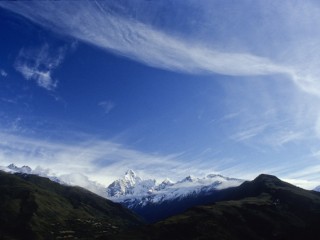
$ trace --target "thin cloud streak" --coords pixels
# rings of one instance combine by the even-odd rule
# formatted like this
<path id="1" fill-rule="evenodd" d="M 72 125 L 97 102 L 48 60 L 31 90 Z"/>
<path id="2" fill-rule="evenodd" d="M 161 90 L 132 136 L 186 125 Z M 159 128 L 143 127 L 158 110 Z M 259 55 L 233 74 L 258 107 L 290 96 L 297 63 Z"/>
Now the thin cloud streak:
<path id="1" fill-rule="evenodd" d="M 272 54 L 273 50 L 268 48 L 268 42 L 264 42 L 265 51 L 271 52 L 267 58 L 252 51 L 240 51 L 242 48 L 228 51 L 212 45 L 177 36 L 151 26 L 148 22 L 144 23 L 115 14 L 112 10 L 94 1 L 37 1 L 19 2 L 0 1 L 0 6 L 19 14 L 44 27 L 64 35 L 70 36 L 108 51 L 154 67 L 180 72 L 208 74 L 218 73 L 233 76 L 247 76 L 279 74 L 284 79 L 290 79 L 301 90 L 314 96 L 320 96 L 320 85 L 316 73 L 318 58 L 309 61 L 309 57 L 301 60 L 300 55 L 310 55 L 303 52 L 304 46 L 299 49 L 303 53 L 297 53 L 293 55 L 291 50 L 296 49 L 294 44 L 288 48 L 280 43 L 283 48 L 280 54 Z M 2 153 L 6 160 L 10 159 L 10 149 L 22 149 L 11 159 L 19 159 L 24 165 L 31 155 L 35 162 L 46 164 L 50 162 L 57 171 L 64 171 L 70 166 L 72 170 L 109 178 L 111 173 L 118 176 L 129 167 L 143 171 L 147 169 L 156 174 L 159 166 L 161 172 L 166 172 L 169 176 L 168 166 L 178 172 L 178 168 L 188 173 L 188 168 L 180 163 L 181 156 L 159 156 L 143 153 L 106 141 L 94 141 L 90 143 L 82 143 L 80 147 L 69 145 L 58 145 L 54 143 L 45 143 L 35 140 L 24 140 L 22 145 L 8 143 Z M 257 119 L 257 123 L 251 124 L 246 128 L 242 126 L 232 136 L 234 140 L 248 142 L 253 141 L 256 148 L 256 140 L 278 147 L 304 139 L 305 135 L 309 136 L 301 130 L 306 126 L 314 124 L 314 118 L 318 119 L 315 130 L 320 137 L 320 117 L 317 117 L 319 98 L 302 99 L 299 94 L 297 103 L 287 102 L 281 103 L 286 110 L 278 111 L 296 119 L 302 119 L 303 124 L 295 123 L 287 130 L 272 134 L 270 138 L 264 137 L 275 124 L 269 124 L 273 118 L 283 118 L 283 114 L 277 117 L 277 114 Z M 257 165 L 257 170 L 248 170 L 253 167 L 248 165 L 244 166 L 234 166 L 234 173 L 229 167 L 230 176 L 236 177 L 242 174 L 247 174 L 253 177 L 262 170 Z M 37 76 L 32 80 L 38 81 L 42 71 L 34 67 L 30 69 L 21 68 L 26 76 Z M 252 95 L 260 97 L 250 99 L 248 106 L 257 101 L 261 101 L 261 93 L 266 91 L 262 87 L 260 92 L 252 86 Z M 51 74 L 42 74 L 47 83 L 53 80 Z M 256 115 L 260 116 L 263 108 L 259 107 Z M 289 83 L 281 84 L 284 90 L 288 88 Z M 275 109 L 280 108 L 281 104 L 275 103 Z M 139 168 L 139 164 L 146 165 L 144 169 Z M 279 57 L 282 53 L 287 53 L 284 58 Z M 268 127 L 259 127 L 268 122 Z M 25 63 L 17 66 L 30 66 Z M 292 95 L 293 91 L 289 91 L 287 96 Z M 297 20 L 302 13 L 298 11 Z M 236 101 L 236 110 L 240 104 Z M 31 142 L 32 151 L 28 150 Z M 285 19 L 286 11 L 282 11 Z M 309 52 L 317 52 L 316 48 Z M 287 110 L 293 104 L 294 108 Z M 206 169 L 205 163 L 201 168 Z M 235 117 L 231 115 L 229 121 Z M 296 176 L 301 176 L 295 171 Z M 271 174 L 276 172 L 269 170 Z M 252 33 L 248 32 L 249 38 Z"/>
<path id="2" fill-rule="evenodd" d="M 314 76 L 297 70 L 291 65 L 286 65 L 270 59 L 245 52 L 228 52 L 213 48 L 204 46 L 199 42 L 193 42 L 186 39 L 182 39 L 158 30 L 149 25 L 114 14 L 109 7 L 95 1 L 46 1 L 10 2 L 0 2 L 0 6 L 22 15 L 27 18 L 45 27 L 63 34 L 71 36 L 104 49 L 154 67 L 176 71 L 191 73 L 200 73 L 211 74 L 215 73 L 233 76 L 244 76 L 280 74 L 288 76 L 300 89 L 308 93 L 320 96 L 320 86 L 314 78 Z"/>
<path id="3" fill-rule="evenodd" d="M 133 169 L 140 175 L 145 178 L 152 178 L 160 181 L 168 177 L 174 180 L 178 180 L 190 174 L 197 177 L 202 177 L 210 173 L 219 173 L 228 176 L 251 180 L 261 173 L 276 174 L 280 177 L 290 179 L 292 183 L 298 183 L 299 186 L 307 188 L 315 187 L 319 182 L 317 177 L 314 181 L 307 181 L 308 176 L 319 173 L 319 167 L 314 168 L 313 166 L 301 168 L 287 172 L 287 165 L 278 164 L 277 168 L 270 168 L 267 163 L 256 164 L 255 167 L 248 163 L 240 163 L 234 164 L 234 160 L 227 164 L 225 159 L 221 160 L 217 159 L 210 161 L 201 161 L 201 159 L 195 159 L 192 161 L 186 161 L 186 153 L 181 153 L 164 155 L 145 153 L 114 142 L 95 139 L 84 141 L 77 143 L 59 143 L 46 141 L 0 132 L 0 158 L 1 166 L 5 166 L 15 162 L 16 165 L 28 165 L 35 170 L 40 169 L 42 173 L 45 170 L 53 176 L 69 176 L 77 174 L 103 185 L 107 185 L 124 174 L 127 169 Z"/>
<path id="4" fill-rule="evenodd" d="M 289 143 L 294 142 L 296 143 L 297 142 L 301 141 L 306 138 L 305 134 L 304 132 L 286 131 L 281 131 L 273 135 L 268 139 L 267 138 L 267 143 L 276 147 L 281 147 Z"/>
<path id="5" fill-rule="evenodd" d="M 231 136 L 231 139 L 235 141 L 242 142 L 240 141 L 245 141 L 255 137 L 263 132 L 267 125 L 265 124 L 263 124 L 263 125 L 251 127 L 251 128 L 243 130 Z"/>
<path id="6" fill-rule="evenodd" d="M 0 143 L 0 159 L 1 165 L 13 163 L 20 165 L 29 165 L 33 168 L 39 166 L 46 169 L 48 168 L 57 174 L 62 175 L 62 174 L 79 173 L 84 174 L 101 183 L 108 183 L 121 175 L 129 168 L 142 172 L 146 172 L 155 176 L 163 174 L 169 169 L 181 167 L 182 163 L 179 160 L 179 154 L 173 154 L 164 156 L 144 153 L 133 149 L 127 148 L 123 145 L 108 141 L 98 140 L 84 141 L 77 144 L 64 144 L 60 143 L 43 141 L 11 134 L 0 133 L 1 138 Z"/>

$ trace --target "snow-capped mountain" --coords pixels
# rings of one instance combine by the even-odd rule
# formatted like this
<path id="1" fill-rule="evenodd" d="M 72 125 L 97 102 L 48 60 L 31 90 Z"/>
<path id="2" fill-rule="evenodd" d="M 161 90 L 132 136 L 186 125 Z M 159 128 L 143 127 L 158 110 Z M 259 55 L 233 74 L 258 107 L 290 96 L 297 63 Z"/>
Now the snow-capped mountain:
<path id="1" fill-rule="evenodd" d="M 30 167 L 25 165 L 21 167 L 16 166 L 15 164 L 11 163 L 11 164 L 5 167 L 1 166 L 0 169 L 0 170 L 11 173 L 33 174 L 43 177 L 46 177 L 55 182 L 57 182 L 61 184 L 64 184 L 64 182 L 62 181 L 57 177 L 53 174 L 50 174 L 50 170 L 48 169 L 44 169 L 40 167 L 33 169 Z"/>
<path id="2" fill-rule="evenodd" d="M 157 191 L 160 191 L 164 189 L 174 185 L 174 182 L 167 178 L 165 180 L 160 183 L 160 184 L 155 187 L 156 192 Z"/>
<path id="3" fill-rule="evenodd" d="M 320 192 L 320 185 L 318 186 L 312 190 L 319 192 Z"/>
<path id="4" fill-rule="evenodd" d="M 156 181 L 151 179 L 147 180 L 142 180 L 140 177 L 136 176 L 135 172 L 132 170 L 128 170 L 125 174 L 124 178 L 120 179 L 117 180 L 110 184 L 108 188 L 106 190 L 107 194 L 107 198 L 108 197 L 116 199 L 119 199 L 126 196 L 138 196 L 143 195 L 147 193 L 155 187 Z"/>
<path id="5" fill-rule="evenodd" d="M 49 169 L 45 169 L 40 167 L 36 167 L 35 169 L 30 168 L 29 166 L 25 166 L 19 167 L 12 163 L 6 167 L 0 167 L 0 170 L 7 172 L 13 173 L 32 174 L 48 178 L 52 181 L 56 182 L 60 184 L 72 186 L 79 186 L 89 190 L 103 197 L 106 197 L 105 188 L 104 186 L 94 181 L 92 181 L 86 176 L 80 173 L 75 173 L 65 174 L 57 176 L 50 171 Z"/>
<path id="6" fill-rule="evenodd" d="M 136 207 L 138 205 L 143 206 L 150 203 L 160 203 L 160 202 L 180 199 L 201 193 L 204 194 L 213 190 L 219 190 L 240 185 L 244 181 L 239 179 L 225 177 L 221 175 L 214 174 L 210 174 L 203 178 L 196 178 L 192 176 L 188 176 L 180 181 L 174 182 L 166 178 L 161 184 L 156 184 L 156 181 L 152 179 L 144 180 L 136 175 L 132 169 L 126 172 L 124 177 L 115 181 L 108 186 L 106 191 L 108 198 L 116 202 L 119 202 L 130 208 Z"/>
<path id="7" fill-rule="evenodd" d="M 7 166 L 8 170 L 14 172 L 18 172 L 22 173 L 31 174 L 32 170 L 29 166 L 27 166 L 17 167 L 16 165 L 12 164 L 11 164 Z"/>
<path id="8" fill-rule="evenodd" d="M 113 201 L 118 202 L 132 209 L 145 206 L 149 204 L 158 204 L 169 201 L 181 200 L 191 196 L 204 195 L 212 193 L 210 192 L 240 185 L 244 181 L 239 179 L 225 177 L 221 175 L 214 174 L 210 174 L 202 178 L 197 178 L 192 176 L 188 176 L 179 181 L 174 182 L 167 178 L 158 184 L 155 179 L 143 179 L 137 175 L 133 170 L 128 170 L 122 178 L 116 180 L 107 187 L 89 179 L 88 177 L 80 173 L 75 173 L 60 175 L 58 176 L 50 172 L 50 170 L 39 167 L 32 169 L 28 166 L 19 167 L 11 163 L 8 167 L 0 167 L 0 170 L 13 173 L 34 174 L 39 176 L 46 177 L 61 184 L 75 186 L 80 186 L 89 190 L 97 194 Z"/>
<path id="9" fill-rule="evenodd" d="M 210 203 L 215 201 L 225 194 L 225 191 L 232 191 L 231 187 L 235 187 L 244 182 L 243 180 L 225 177 L 217 174 L 210 174 L 202 178 L 197 178 L 192 176 L 188 176 L 179 181 L 175 182 L 167 179 L 158 184 L 155 180 L 151 179 L 145 180 L 139 177 L 131 170 L 126 172 L 124 177 L 115 181 L 106 188 L 107 198 L 129 208 L 134 212 L 143 217 L 146 221 L 151 222 L 158 221 L 182 212 L 191 207 L 198 205 Z"/>

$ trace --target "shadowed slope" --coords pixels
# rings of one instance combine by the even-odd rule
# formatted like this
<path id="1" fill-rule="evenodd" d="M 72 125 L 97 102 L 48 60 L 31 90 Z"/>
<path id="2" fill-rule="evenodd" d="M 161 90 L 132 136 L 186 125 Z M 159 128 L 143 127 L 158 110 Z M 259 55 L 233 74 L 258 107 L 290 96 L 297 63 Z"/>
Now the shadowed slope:
<path id="1" fill-rule="evenodd" d="M 317 233 L 320 221 L 320 194 L 313 191 L 307 191 L 282 181 L 273 176 L 263 174 L 259 176 L 253 181 L 244 183 L 240 186 L 231 190 L 225 191 L 224 199 L 222 201 L 192 208 L 188 211 L 182 214 L 167 219 L 152 225 L 134 233 L 130 233 L 130 237 L 125 236 L 121 236 L 121 239 L 223 239 L 310 239 L 318 239 Z"/>
<path id="2" fill-rule="evenodd" d="M 54 239 L 61 237 L 71 236 L 80 238 L 91 239 L 111 235 L 129 227 L 140 225 L 142 220 L 120 205 L 107 200 L 79 187 L 72 187 L 64 186 L 49 180 L 49 179 L 33 175 L 19 174 L 12 175 L 0 171 L 0 238 L 19 239 Z"/>

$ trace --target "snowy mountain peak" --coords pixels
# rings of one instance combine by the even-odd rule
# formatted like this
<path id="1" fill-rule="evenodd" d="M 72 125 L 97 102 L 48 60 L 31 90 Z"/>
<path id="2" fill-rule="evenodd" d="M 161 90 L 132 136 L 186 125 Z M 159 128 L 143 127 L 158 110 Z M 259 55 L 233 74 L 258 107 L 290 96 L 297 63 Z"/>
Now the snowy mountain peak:
<path id="1" fill-rule="evenodd" d="M 106 192 L 108 197 L 113 198 L 120 198 L 124 196 L 130 196 L 134 195 L 135 196 L 143 194 L 148 194 L 153 191 L 154 187 L 155 187 L 156 181 L 152 179 L 144 180 L 138 176 L 137 176 L 133 170 L 129 170 L 125 173 L 124 177 L 115 181 L 108 186 Z"/>
<path id="2" fill-rule="evenodd" d="M 130 169 L 125 173 L 124 180 L 128 182 L 132 185 L 133 185 L 137 182 L 141 181 L 141 178 L 137 176 L 135 172 L 132 170 Z"/>
<path id="3" fill-rule="evenodd" d="M 175 183 L 168 178 L 164 179 L 166 180 L 162 180 L 164 181 L 160 184 L 165 184 L 168 185 L 173 184 Z"/>
<path id="4" fill-rule="evenodd" d="M 16 172 L 30 174 L 32 173 L 32 169 L 28 166 L 17 167 L 15 164 L 11 163 L 11 164 L 7 166 L 8 169 L 13 171 Z"/>
<path id="5" fill-rule="evenodd" d="M 14 171 L 18 171 L 20 168 L 15 165 L 16 164 L 11 163 L 11 164 L 7 166 L 7 168 Z"/>
<path id="6" fill-rule="evenodd" d="M 136 177 L 136 173 L 131 169 L 130 169 L 126 171 L 125 176 L 135 178 Z"/>
<path id="7" fill-rule="evenodd" d="M 244 181 L 239 179 L 225 177 L 218 174 L 210 174 L 201 178 L 197 178 L 192 176 L 188 176 L 179 181 L 174 182 L 167 178 L 159 184 L 157 184 L 155 179 L 145 179 L 141 178 L 131 169 L 125 172 L 123 177 L 111 183 L 107 188 L 91 180 L 87 176 L 77 173 L 73 173 L 57 176 L 51 173 L 51 169 L 44 169 L 39 166 L 33 170 L 28 166 L 19 167 L 14 164 L 10 164 L 9 166 L 5 167 L 0 166 L 0 169 L 4 171 L 13 173 L 34 174 L 45 177 L 47 177 L 53 181 L 67 185 L 78 185 L 88 189 L 98 194 L 111 200 L 125 204 L 126 206 L 130 208 L 137 204 L 140 206 L 151 203 L 159 203 L 176 199 L 182 199 L 189 196 L 197 194 L 205 194 L 222 189 L 240 185 Z"/>
<path id="8" fill-rule="evenodd" d="M 173 183 L 170 179 L 166 178 L 166 179 L 162 181 L 159 185 L 155 187 L 155 190 L 159 191 L 164 189 L 166 188 L 174 185 L 174 181 Z"/>
<path id="9" fill-rule="evenodd" d="M 318 186 L 312 190 L 319 192 L 320 192 L 320 185 Z"/>
<path id="10" fill-rule="evenodd" d="M 193 182 L 197 180 L 198 179 L 190 175 L 186 177 L 182 180 L 178 182 L 180 183 L 189 182 Z"/>
<path id="11" fill-rule="evenodd" d="M 123 179 L 118 179 L 108 186 L 106 190 L 107 198 L 117 202 L 121 203 L 130 208 L 137 206 L 143 206 L 150 203 L 158 203 L 166 201 L 170 201 L 176 199 L 181 199 L 196 194 L 204 194 L 223 189 L 240 185 L 243 181 L 243 180 L 224 177 L 222 175 L 210 174 L 202 178 L 197 178 L 190 175 L 177 182 L 173 182 L 168 179 L 163 180 L 160 184 L 157 185 L 155 180 L 151 179 L 144 180 L 139 177 L 132 170 L 128 170 Z"/>
<path id="12" fill-rule="evenodd" d="M 22 166 L 21 168 L 21 172 L 30 174 L 32 171 L 32 169 L 28 166 Z"/>
<path id="13" fill-rule="evenodd" d="M 7 166 L 7 168 L 12 169 L 12 170 L 17 168 L 17 166 L 15 164 L 11 163 L 11 164 Z"/>
<path id="14" fill-rule="evenodd" d="M 210 178 L 215 178 L 219 177 L 222 178 L 226 178 L 219 174 L 209 174 L 205 177 Z"/>

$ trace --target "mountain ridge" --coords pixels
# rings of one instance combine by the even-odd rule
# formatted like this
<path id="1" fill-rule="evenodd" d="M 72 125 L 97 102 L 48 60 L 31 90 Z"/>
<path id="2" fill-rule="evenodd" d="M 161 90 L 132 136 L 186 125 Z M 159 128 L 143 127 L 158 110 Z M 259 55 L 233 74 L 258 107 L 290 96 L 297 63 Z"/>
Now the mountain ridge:
<path id="1" fill-rule="evenodd" d="M 150 199 L 147 201 L 155 202 L 180 198 L 207 189 L 221 189 L 239 185 L 243 182 L 243 180 L 234 178 L 225 177 L 219 174 L 209 174 L 201 179 L 190 175 L 178 181 L 174 182 L 167 178 L 159 183 L 154 179 L 143 179 L 140 177 L 131 169 L 127 170 L 123 177 L 116 180 L 107 186 L 106 187 L 96 182 L 90 180 L 85 175 L 78 173 L 59 175 L 51 174 L 49 169 L 45 169 L 38 167 L 36 169 L 32 169 L 28 166 L 17 167 L 16 165 L 12 163 L 6 167 L 1 167 L 2 170 L 13 173 L 19 173 L 34 174 L 39 176 L 46 177 L 61 184 L 74 186 L 79 185 L 101 196 L 116 202 L 135 202 L 140 199 Z"/>
<path id="2" fill-rule="evenodd" d="M 273 175 L 261 174 L 251 181 L 245 181 L 240 186 L 224 189 L 204 195 L 199 204 L 196 200 L 198 195 L 191 199 L 193 205 L 186 210 L 163 220 L 150 224 L 143 224 L 141 219 L 120 205 L 98 196 L 82 188 L 61 185 L 46 178 L 24 173 L 17 173 L 11 174 L 0 171 L 0 237 L 7 239 L 54 239 L 58 238 L 99 239 L 120 239 L 125 240 L 146 239 L 155 240 L 166 239 L 173 240 L 206 239 L 239 240 L 291 239 L 296 240 L 304 238 L 314 240 L 318 239 L 316 234 L 320 217 L 320 193 L 315 191 L 308 191 L 283 181 Z"/>
<path id="3" fill-rule="evenodd" d="M 127 234 L 123 233 L 119 239 L 147 239 L 158 240 L 162 239 L 187 240 L 191 239 L 214 240 L 260 240 L 271 239 L 278 240 L 283 239 L 294 240 L 307 239 L 314 240 L 318 239 L 318 230 L 320 215 L 320 193 L 313 191 L 308 191 L 285 182 L 272 175 L 262 174 L 251 181 L 247 181 L 239 186 L 232 189 L 225 189 L 225 194 L 218 200 L 210 202 L 204 205 L 195 206 L 184 212 L 179 214 L 142 228 L 137 231 L 132 231 Z"/>
<path id="4" fill-rule="evenodd" d="M 87 190 L 80 187 L 65 186 L 46 178 L 30 174 L 19 173 L 11 174 L 0 171 L 0 236 L 6 239 L 47 239 L 66 238 L 67 236 L 75 238 L 94 239 L 103 236 L 111 235 L 122 229 L 142 224 L 142 219 L 120 205 L 97 195 Z"/>
<path id="5" fill-rule="evenodd" d="M 207 203 L 217 198 L 221 195 L 220 191 L 240 185 L 244 181 L 236 178 L 230 178 L 217 174 L 210 174 L 203 178 L 199 178 L 188 176 L 177 182 L 173 182 L 167 179 L 157 185 L 155 184 L 155 180 L 143 180 L 134 174 L 135 178 L 129 178 L 138 181 L 133 181 L 127 182 L 126 179 L 128 179 L 126 175 L 121 179 L 119 179 L 110 184 L 107 189 L 108 193 L 115 193 L 114 197 L 109 195 L 109 199 L 122 204 L 124 206 L 130 209 L 137 214 L 143 217 L 146 221 L 150 223 L 158 221 L 182 212 L 187 209 L 196 205 Z"/>
<path id="6" fill-rule="evenodd" d="M 108 198 L 113 200 L 117 202 L 121 202 L 125 201 L 129 199 L 133 199 L 138 200 L 146 197 L 157 196 L 152 198 L 156 203 L 159 198 L 165 198 L 165 200 L 169 200 L 172 198 L 177 198 L 182 197 L 186 195 L 192 194 L 194 192 L 198 192 L 205 188 L 223 189 L 228 187 L 240 185 L 244 180 L 233 178 L 225 177 L 221 175 L 217 174 L 209 174 L 202 178 L 197 178 L 190 175 L 176 182 L 174 182 L 169 179 L 163 180 L 160 184 L 156 184 L 156 180 L 152 179 L 148 179 L 144 180 L 136 175 L 133 170 L 128 170 L 123 178 L 116 180 L 107 187 Z M 127 174 L 128 172 L 132 173 L 131 178 L 128 178 Z M 166 197 L 170 194 L 173 196 Z M 157 198 L 160 194 L 161 197 Z M 167 192 L 163 191 L 166 190 Z"/>

